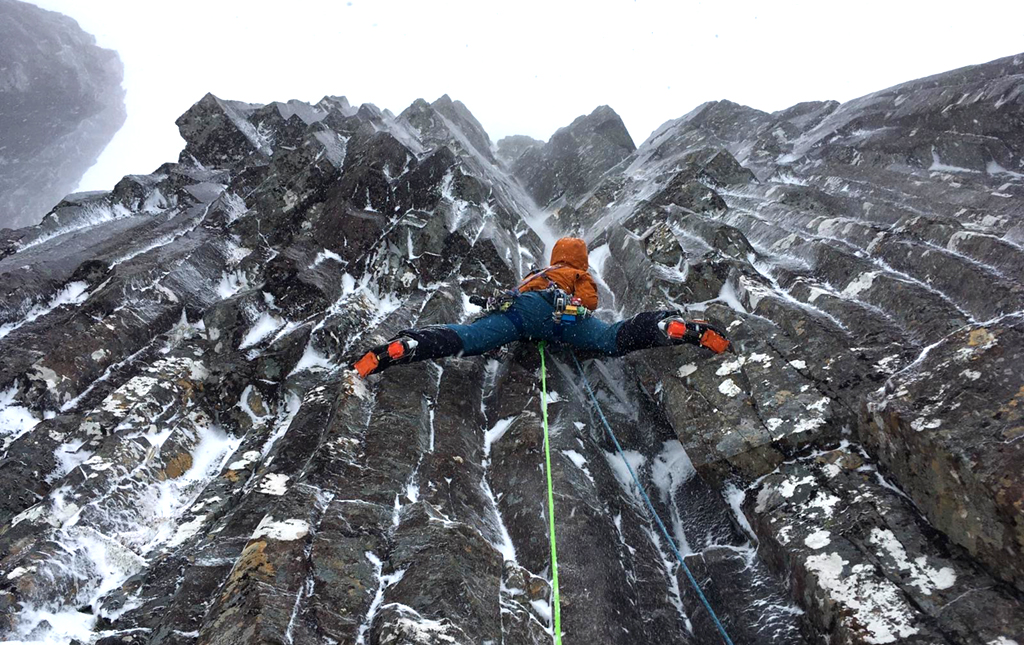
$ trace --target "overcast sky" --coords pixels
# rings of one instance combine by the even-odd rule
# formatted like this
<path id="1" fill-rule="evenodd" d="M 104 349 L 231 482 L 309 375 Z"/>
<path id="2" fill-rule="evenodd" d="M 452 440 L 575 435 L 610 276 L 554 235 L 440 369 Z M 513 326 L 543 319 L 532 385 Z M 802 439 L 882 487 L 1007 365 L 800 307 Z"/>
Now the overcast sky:
<path id="1" fill-rule="evenodd" d="M 419 97 L 432 101 L 444 93 L 465 103 L 495 141 L 509 134 L 525 134 L 545 140 L 558 128 L 606 103 L 620 114 L 637 145 L 664 121 L 683 115 L 704 101 L 726 98 L 771 112 L 804 100 L 846 100 L 904 81 L 1024 51 L 1024 0 L 979 1 L 787 2 L 732 0 L 652 2 L 648 0 L 516 1 L 226 0 L 34 0 L 37 5 L 71 15 L 104 46 L 118 50 L 124 63 L 128 120 L 79 189 L 109 189 L 126 173 L 149 173 L 165 161 L 175 160 L 183 145 L 173 121 L 208 91 L 224 98 L 256 102 L 297 99 L 315 102 L 325 95 L 346 95 L 352 103 L 370 102 L 398 113 Z"/>

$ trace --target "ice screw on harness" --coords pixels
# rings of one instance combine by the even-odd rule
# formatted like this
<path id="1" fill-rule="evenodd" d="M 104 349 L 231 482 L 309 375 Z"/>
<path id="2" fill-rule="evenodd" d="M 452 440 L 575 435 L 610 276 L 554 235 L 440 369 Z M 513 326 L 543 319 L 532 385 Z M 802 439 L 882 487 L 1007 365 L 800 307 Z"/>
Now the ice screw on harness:
<path id="1" fill-rule="evenodd" d="M 554 505 L 550 450 L 549 431 L 547 411 L 545 350 L 546 343 L 542 341 L 538 344 L 541 360 L 541 375 L 542 397 L 541 401 L 546 469 L 550 544 L 552 580 L 553 632 L 555 645 L 561 645 L 560 608 L 555 523 Z"/>
<path id="2" fill-rule="evenodd" d="M 728 645 L 734 645 L 732 641 L 684 560 L 671 536 L 656 511 L 650 499 L 625 455 L 591 387 L 584 371 L 574 352 L 569 351 L 580 374 L 587 393 L 593 405 L 609 436 L 623 460 L 651 515 L 657 524 L 675 556 L 700 600 L 712 619 L 724 642 Z"/>

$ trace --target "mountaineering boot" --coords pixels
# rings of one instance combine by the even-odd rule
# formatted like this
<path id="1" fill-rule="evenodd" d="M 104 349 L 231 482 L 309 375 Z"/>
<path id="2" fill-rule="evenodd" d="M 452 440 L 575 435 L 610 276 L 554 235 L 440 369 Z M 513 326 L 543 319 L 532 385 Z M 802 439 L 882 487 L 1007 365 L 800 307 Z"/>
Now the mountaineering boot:
<path id="1" fill-rule="evenodd" d="M 678 312 L 668 310 L 642 312 L 623 322 L 616 335 L 616 354 L 620 356 L 634 351 L 653 347 L 666 346 L 675 344 L 661 332 L 658 326 L 658 322 Z"/>
<path id="2" fill-rule="evenodd" d="M 685 342 L 703 346 L 718 354 L 730 348 L 729 342 L 716 327 L 704 320 L 688 320 L 682 317 L 678 311 L 662 310 L 640 313 L 624 322 L 617 333 L 616 340 L 617 355 L 622 355 L 636 350 L 654 347 L 669 346 Z"/>
<path id="3" fill-rule="evenodd" d="M 442 325 L 423 328 L 404 330 L 385 344 L 374 347 L 351 366 L 363 378 L 397 364 L 403 364 L 459 354 L 463 349 L 462 341 L 454 330 Z"/>
<path id="4" fill-rule="evenodd" d="M 408 337 L 398 337 L 382 345 L 374 347 L 351 366 L 363 378 L 392 365 L 404 362 L 412 362 L 418 342 Z"/>
<path id="5" fill-rule="evenodd" d="M 665 336 L 674 341 L 686 342 L 699 345 L 710 349 L 716 353 L 722 353 L 730 348 L 730 343 L 718 329 L 705 320 L 686 320 L 678 316 L 671 316 L 658 321 L 658 327 Z"/>

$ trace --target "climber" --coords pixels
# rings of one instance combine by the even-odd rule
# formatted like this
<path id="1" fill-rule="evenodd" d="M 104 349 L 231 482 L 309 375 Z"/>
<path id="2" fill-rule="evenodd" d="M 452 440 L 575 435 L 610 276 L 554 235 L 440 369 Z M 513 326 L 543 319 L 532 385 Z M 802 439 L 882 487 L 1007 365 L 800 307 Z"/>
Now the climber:
<path id="1" fill-rule="evenodd" d="M 729 342 L 719 330 L 706 321 L 684 319 L 677 311 L 665 310 L 644 312 L 610 325 L 592 316 L 598 302 L 596 285 L 589 272 L 588 253 L 585 241 L 578 238 L 561 238 L 553 247 L 550 266 L 530 274 L 514 289 L 484 302 L 481 298 L 470 299 L 486 306 L 488 314 L 468 324 L 451 324 L 404 330 L 388 342 L 373 348 L 352 365 L 362 378 L 393 365 L 456 355 L 463 356 L 480 355 L 516 340 L 545 340 L 567 344 L 577 349 L 596 351 L 609 356 L 619 356 L 640 349 L 686 343 L 701 345 L 719 354 L 729 348 Z"/>

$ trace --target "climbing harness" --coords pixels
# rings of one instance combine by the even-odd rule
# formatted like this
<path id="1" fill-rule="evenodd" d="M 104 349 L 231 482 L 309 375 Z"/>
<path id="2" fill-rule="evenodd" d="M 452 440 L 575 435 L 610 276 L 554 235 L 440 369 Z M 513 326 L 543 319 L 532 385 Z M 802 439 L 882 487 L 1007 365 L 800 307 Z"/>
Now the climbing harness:
<path id="1" fill-rule="evenodd" d="M 554 298 L 554 310 L 552 318 L 556 325 L 573 325 L 592 313 L 587 308 L 583 306 L 580 298 L 568 295 L 562 292 Z"/>
<path id="2" fill-rule="evenodd" d="M 470 303 L 479 307 L 483 310 L 483 315 L 507 312 L 515 301 L 519 294 L 516 290 L 509 290 L 495 289 L 490 296 L 485 297 L 477 295 L 471 296 L 469 299 Z"/>
<path id="3" fill-rule="evenodd" d="M 545 340 L 538 343 L 541 360 L 541 375 L 542 397 L 541 403 L 544 437 L 544 444 L 546 468 L 549 524 L 552 582 L 553 630 L 555 645 L 561 645 L 560 609 L 555 524 L 553 488 L 552 482 L 549 431 L 547 409 L 546 378 L 545 353 Z"/>
<path id="4" fill-rule="evenodd" d="M 629 463 L 590 385 L 585 373 L 574 352 L 569 350 L 574 362 L 582 378 L 586 391 L 596 410 L 609 436 L 626 466 L 649 511 L 656 522 L 696 593 L 712 619 L 716 627 L 727 645 L 734 645 L 720 620 L 708 601 L 680 553 L 675 543 L 655 509 L 632 467 Z M 552 523 L 552 555 L 554 556 L 554 531 Z M 551 497 L 550 472 L 549 473 L 549 501 Z M 545 441 L 547 441 L 546 425 L 546 408 L 545 411 Z M 543 348 L 542 350 L 542 380 L 543 376 Z"/>

